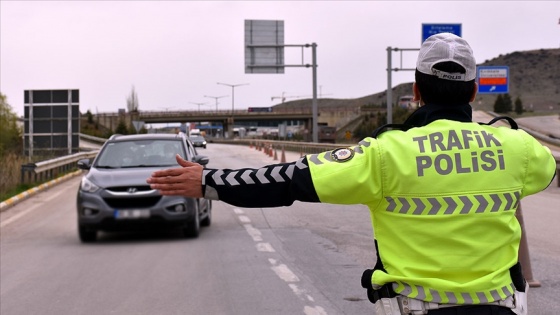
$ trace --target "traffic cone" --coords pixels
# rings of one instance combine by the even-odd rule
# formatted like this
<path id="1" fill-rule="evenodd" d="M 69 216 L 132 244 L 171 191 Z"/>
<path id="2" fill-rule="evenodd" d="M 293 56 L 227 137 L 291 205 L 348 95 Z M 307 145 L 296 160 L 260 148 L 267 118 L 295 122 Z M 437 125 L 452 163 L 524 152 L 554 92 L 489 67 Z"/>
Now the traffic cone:
<path id="1" fill-rule="evenodd" d="M 278 148 L 274 149 L 274 155 L 273 160 L 276 161 L 278 160 L 277 149 Z"/>
<path id="2" fill-rule="evenodd" d="M 280 162 L 282 163 L 286 163 L 286 159 L 285 154 L 284 146 L 282 146 L 281 157 L 281 158 Z"/>

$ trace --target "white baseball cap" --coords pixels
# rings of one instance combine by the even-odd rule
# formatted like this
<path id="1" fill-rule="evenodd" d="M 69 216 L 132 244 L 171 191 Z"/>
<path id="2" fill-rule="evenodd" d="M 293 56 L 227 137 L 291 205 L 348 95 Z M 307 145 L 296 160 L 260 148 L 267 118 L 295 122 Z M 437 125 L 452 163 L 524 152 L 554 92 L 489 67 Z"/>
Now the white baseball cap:
<path id="1" fill-rule="evenodd" d="M 476 79 L 476 62 L 471 48 L 467 42 L 462 38 L 452 33 L 438 33 L 427 38 L 422 44 L 420 49 L 416 67 L 419 72 L 429 75 L 434 75 L 441 79 L 456 81 L 470 81 Z M 460 65 L 466 69 L 466 73 L 450 73 L 435 69 L 434 65 L 442 62 L 453 62 Z"/>

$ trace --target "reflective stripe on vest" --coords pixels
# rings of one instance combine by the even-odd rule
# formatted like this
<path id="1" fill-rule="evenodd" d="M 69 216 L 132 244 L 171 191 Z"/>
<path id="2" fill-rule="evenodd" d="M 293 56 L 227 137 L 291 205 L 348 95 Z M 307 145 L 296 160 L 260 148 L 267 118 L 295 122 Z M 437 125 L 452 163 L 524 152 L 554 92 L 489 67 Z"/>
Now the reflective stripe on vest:
<path id="1" fill-rule="evenodd" d="M 414 197 L 387 197 L 385 198 L 388 203 L 387 212 L 397 212 L 401 214 L 422 215 L 422 214 L 433 215 L 440 214 L 441 209 L 445 215 L 456 214 L 481 213 L 513 210 L 517 209 L 518 204 L 521 192 L 516 191 L 511 193 L 498 193 L 485 195 L 479 194 L 473 196 L 469 195 L 451 196 L 422 198 Z"/>
<path id="2" fill-rule="evenodd" d="M 494 290 L 487 292 L 450 292 L 438 291 L 431 288 L 425 288 L 421 286 L 411 285 L 401 282 L 392 283 L 393 290 L 397 293 L 412 298 L 429 302 L 448 304 L 475 304 L 488 303 L 505 299 L 514 294 L 514 287 L 513 283 L 503 287 L 499 290 Z"/>

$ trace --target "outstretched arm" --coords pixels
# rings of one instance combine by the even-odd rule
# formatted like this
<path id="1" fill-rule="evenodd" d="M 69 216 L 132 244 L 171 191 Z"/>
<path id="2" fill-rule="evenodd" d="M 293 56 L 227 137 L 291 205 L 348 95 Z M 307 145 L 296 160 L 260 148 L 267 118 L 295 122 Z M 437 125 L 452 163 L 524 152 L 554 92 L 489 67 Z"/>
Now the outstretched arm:
<path id="1" fill-rule="evenodd" d="M 197 198 L 202 197 L 214 200 L 220 200 L 233 205 L 244 207 L 275 207 L 291 205 L 295 201 L 320 202 L 312 182 L 306 158 L 302 158 L 296 162 L 269 165 L 256 169 L 247 168 L 234 170 L 226 169 L 205 169 L 199 164 L 188 162 L 177 156 L 177 162 L 183 167 L 154 172 L 147 181 L 153 189 L 159 189 L 162 195 L 180 195 Z"/>
<path id="2" fill-rule="evenodd" d="M 203 168 L 200 164 L 191 162 L 183 159 L 180 155 L 176 154 L 176 159 L 178 163 L 183 168 L 173 168 L 154 172 L 151 177 L 147 179 L 147 183 L 149 183 L 151 188 L 159 190 L 162 195 L 180 195 L 188 197 L 198 198 L 203 197 L 202 188 L 202 172 Z"/>

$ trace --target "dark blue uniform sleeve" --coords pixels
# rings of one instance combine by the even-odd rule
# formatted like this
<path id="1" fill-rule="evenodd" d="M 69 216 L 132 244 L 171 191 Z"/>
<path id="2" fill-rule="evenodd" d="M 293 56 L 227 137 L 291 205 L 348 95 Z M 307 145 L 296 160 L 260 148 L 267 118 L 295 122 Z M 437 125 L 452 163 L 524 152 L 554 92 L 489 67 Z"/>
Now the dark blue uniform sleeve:
<path id="1" fill-rule="evenodd" d="M 304 157 L 294 162 L 269 165 L 256 169 L 247 168 L 241 169 L 203 169 L 203 192 L 206 199 L 219 200 L 235 206 L 250 208 L 259 207 L 269 207 L 290 206 L 294 201 L 315 202 L 320 202 L 314 187 L 306 158 Z"/>

